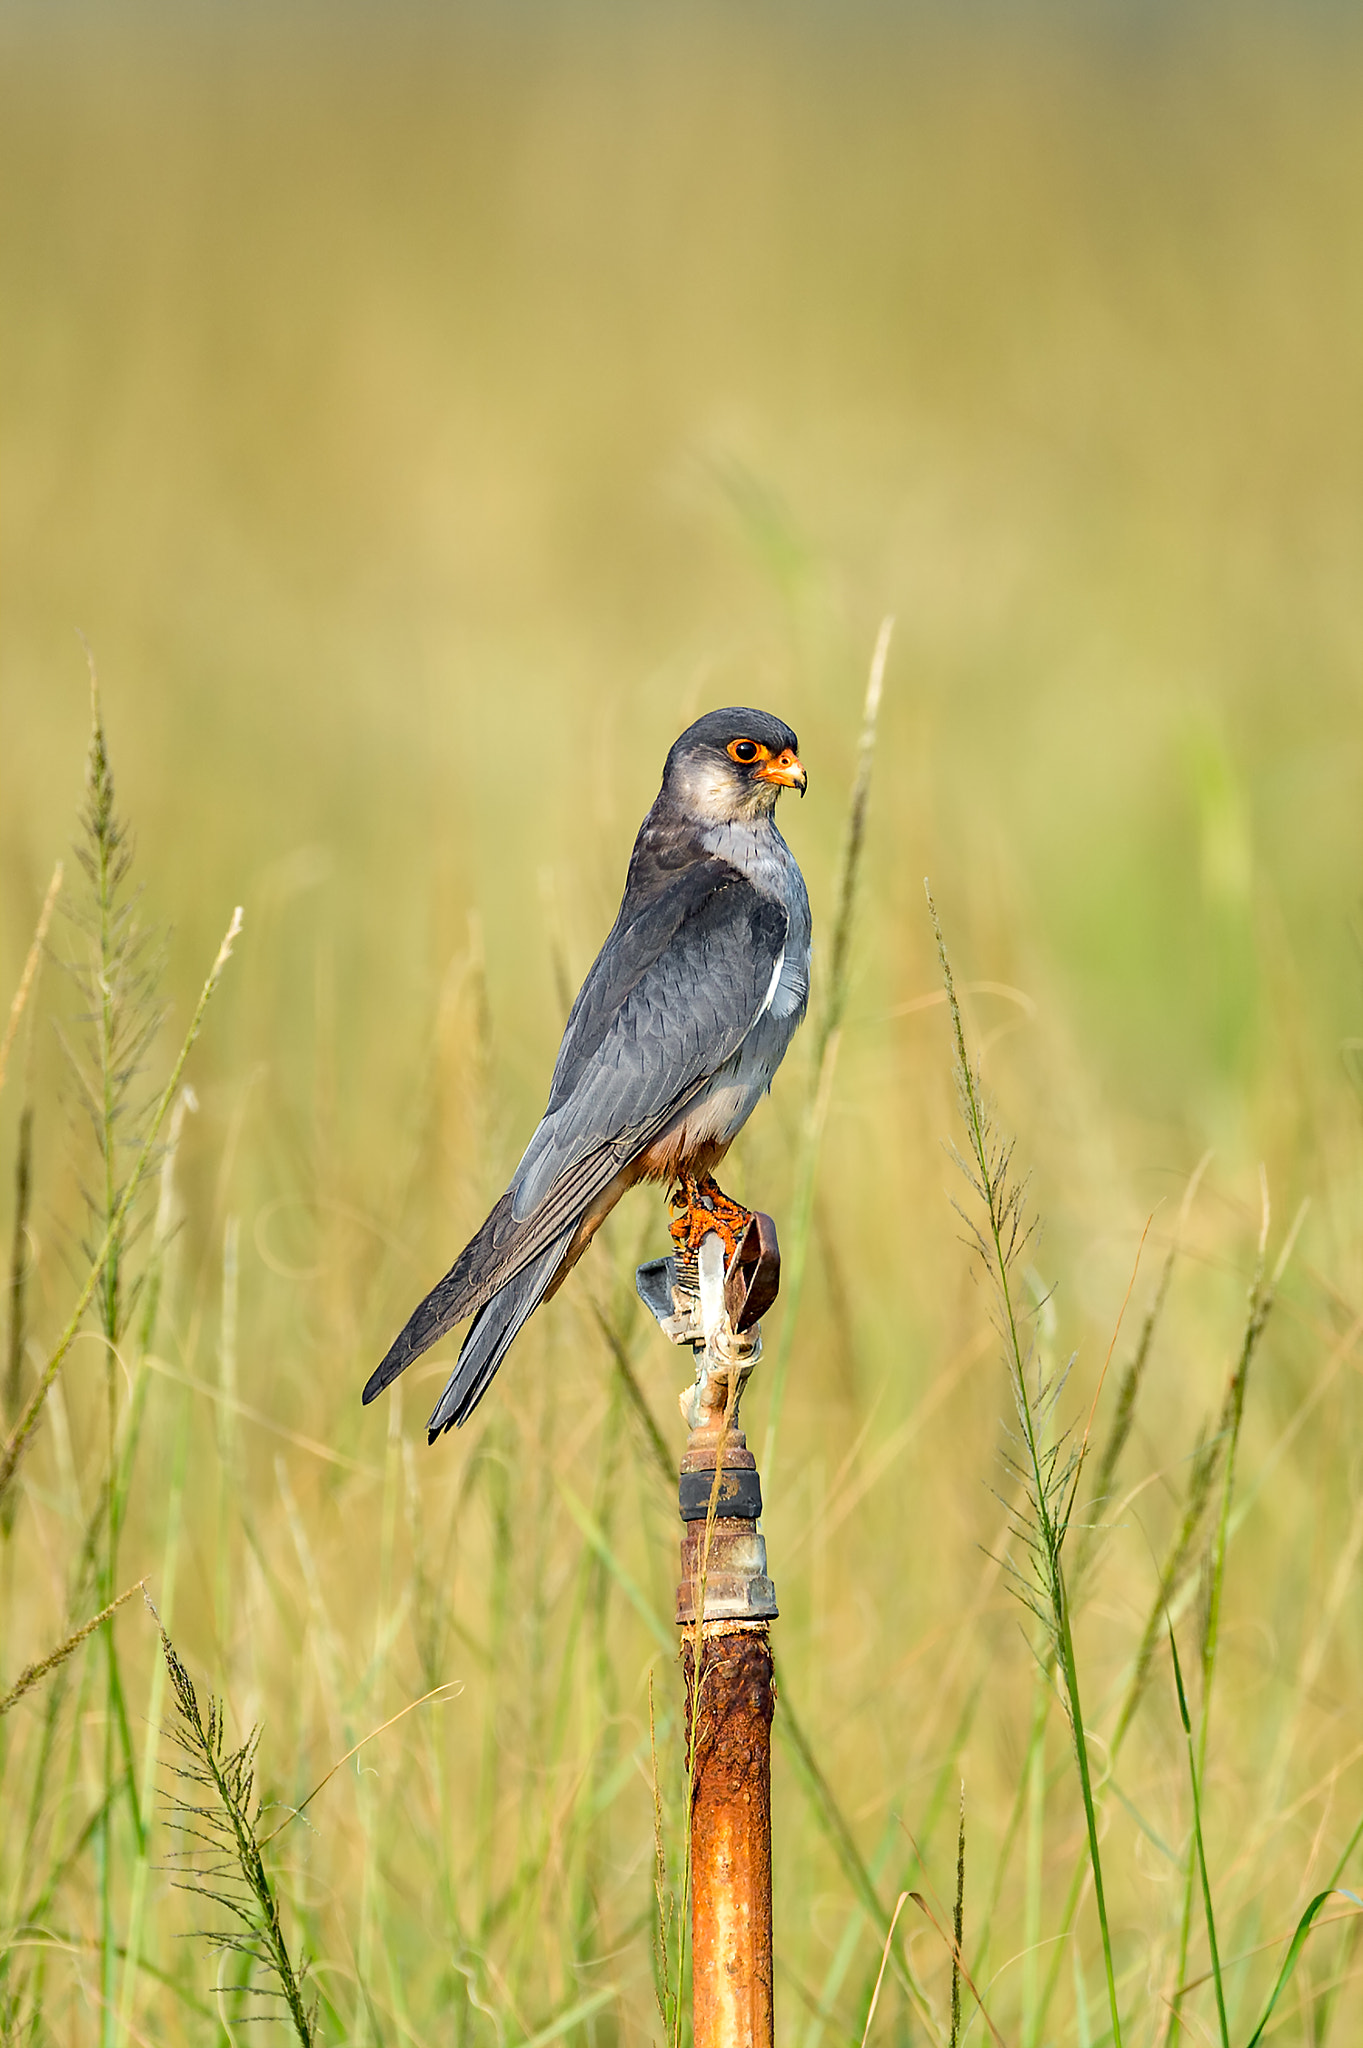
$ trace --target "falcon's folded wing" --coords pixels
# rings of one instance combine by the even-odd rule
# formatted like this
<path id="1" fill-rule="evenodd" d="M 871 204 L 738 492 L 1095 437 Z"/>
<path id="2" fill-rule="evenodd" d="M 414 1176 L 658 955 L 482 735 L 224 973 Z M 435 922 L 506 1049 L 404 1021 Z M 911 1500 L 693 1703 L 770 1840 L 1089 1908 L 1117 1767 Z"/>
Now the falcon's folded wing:
<path id="1" fill-rule="evenodd" d="M 557 1243 L 562 1257 L 577 1222 L 617 1173 L 649 1145 L 740 1046 L 770 1003 L 781 970 L 787 913 L 726 862 L 708 858 L 690 862 L 641 905 L 627 900 L 574 1005 L 556 1063 L 547 1110 L 504 1196 L 450 1270 L 418 1307 L 363 1391 L 367 1403 L 452 1326 L 483 1309 L 496 1293 Z"/>

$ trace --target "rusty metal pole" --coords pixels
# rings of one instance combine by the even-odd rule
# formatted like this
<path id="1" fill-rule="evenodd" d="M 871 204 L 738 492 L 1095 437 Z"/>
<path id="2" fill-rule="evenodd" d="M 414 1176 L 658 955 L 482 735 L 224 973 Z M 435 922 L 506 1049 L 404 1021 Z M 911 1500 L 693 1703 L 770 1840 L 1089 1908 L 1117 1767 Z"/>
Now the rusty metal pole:
<path id="1" fill-rule="evenodd" d="M 695 1346 L 697 1378 L 680 1403 L 691 1432 L 680 1470 L 681 1570 L 677 1612 L 685 1686 L 685 1740 L 690 1802 L 690 1869 L 694 2048 L 774 2048 L 773 2008 L 770 1735 L 775 1699 L 769 1628 L 777 1610 L 763 1539 L 755 1527 L 762 1508 L 759 1474 L 743 1433 L 734 1426 L 740 1393 L 760 1351 L 759 1316 L 775 1297 L 780 1261 L 770 1218 L 756 1215 L 726 1274 L 718 1237 L 705 1238 L 693 1273 L 668 1260 L 640 1270 L 639 1290 L 673 1340 Z"/>
<path id="2" fill-rule="evenodd" d="M 681 1467 L 682 1514 L 699 1507 L 700 1517 L 684 1522 L 678 1609 L 685 1680 L 687 1768 L 691 1794 L 691 1915 L 694 2039 L 697 2048 L 773 2048 L 773 2010 L 770 1738 L 775 1696 L 769 1625 L 776 1608 L 762 1540 L 753 1526 L 761 1498 L 755 1462 L 740 1431 L 723 1432 L 723 1413 L 693 1432 Z M 712 1519 L 707 1512 L 712 1492 L 732 1496 Z"/>

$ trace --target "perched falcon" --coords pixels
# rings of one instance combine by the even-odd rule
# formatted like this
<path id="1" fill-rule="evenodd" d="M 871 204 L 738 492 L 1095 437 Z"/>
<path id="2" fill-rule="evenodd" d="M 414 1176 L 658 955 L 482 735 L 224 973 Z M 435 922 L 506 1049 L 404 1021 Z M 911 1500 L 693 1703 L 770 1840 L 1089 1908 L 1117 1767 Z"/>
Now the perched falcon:
<path id="1" fill-rule="evenodd" d="M 637 834 L 617 919 L 572 1007 L 553 1074 L 547 1109 L 505 1193 L 451 1269 L 418 1306 L 363 1390 L 366 1404 L 455 1324 L 473 1316 L 456 1367 L 428 1423 L 429 1441 L 469 1417 L 529 1314 L 556 1290 L 626 1188 L 643 1178 L 675 1185 L 673 1238 L 693 1250 L 706 1230 L 717 1230 L 731 1254 L 749 1214 L 719 1190 L 711 1175 L 771 1081 L 808 1004 L 811 922 L 804 879 L 773 818 L 780 790 L 807 786 L 794 731 L 769 713 L 738 707 L 712 711 L 683 732 L 666 757 L 660 792 Z"/>

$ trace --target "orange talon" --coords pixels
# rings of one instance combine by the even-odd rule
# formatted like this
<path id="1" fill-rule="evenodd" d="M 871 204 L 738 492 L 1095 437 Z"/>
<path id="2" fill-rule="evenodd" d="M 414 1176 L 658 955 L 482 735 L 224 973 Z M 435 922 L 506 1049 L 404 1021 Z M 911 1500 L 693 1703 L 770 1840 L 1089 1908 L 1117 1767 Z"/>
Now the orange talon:
<path id="1" fill-rule="evenodd" d="M 708 1172 L 697 1177 L 683 1172 L 670 1199 L 675 1214 L 669 1228 L 679 1255 L 695 1260 L 702 1238 L 711 1231 L 719 1235 L 725 1247 L 726 1264 L 731 1261 L 751 1219 L 752 1212 L 725 1194 Z"/>

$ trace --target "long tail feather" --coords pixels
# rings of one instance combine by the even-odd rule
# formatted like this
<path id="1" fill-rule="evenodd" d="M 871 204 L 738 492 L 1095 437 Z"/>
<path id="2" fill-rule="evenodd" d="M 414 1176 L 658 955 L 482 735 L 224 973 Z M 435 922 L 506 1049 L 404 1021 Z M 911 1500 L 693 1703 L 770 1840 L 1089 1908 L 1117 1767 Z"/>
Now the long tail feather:
<path id="1" fill-rule="evenodd" d="M 510 1281 L 478 1312 L 466 1338 L 456 1367 L 427 1426 L 431 1444 L 445 1430 L 467 1420 L 488 1387 L 507 1350 L 552 1283 L 562 1263 L 574 1233 L 571 1227 Z"/>
<path id="2" fill-rule="evenodd" d="M 451 1269 L 419 1304 L 364 1387 L 362 1400 L 366 1405 L 374 1400 L 397 1376 L 457 1324 L 481 1306 L 480 1298 L 499 1266 L 507 1261 L 508 1249 L 495 1243 L 510 1214 L 510 1192 L 500 1200 L 472 1241 L 462 1251 Z"/>
<path id="3" fill-rule="evenodd" d="M 518 1220 L 513 1209 L 517 1183 L 506 1192 L 450 1270 L 417 1307 L 362 1391 L 363 1403 L 370 1403 L 410 1364 L 464 1318 L 478 1315 L 516 1276 L 536 1268 L 552 1246 L 565 1243 L 598 1196 L 616 1177 L 623 1161 L 647 1144 L 652 1126 L 600 1145 L 560 1180 L 530 1216 Z"/>

